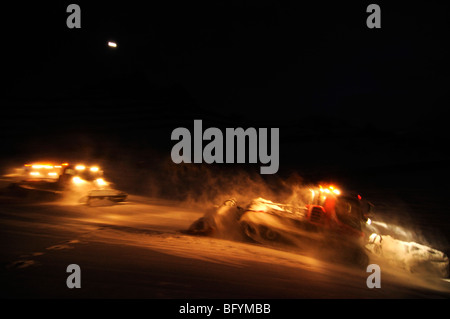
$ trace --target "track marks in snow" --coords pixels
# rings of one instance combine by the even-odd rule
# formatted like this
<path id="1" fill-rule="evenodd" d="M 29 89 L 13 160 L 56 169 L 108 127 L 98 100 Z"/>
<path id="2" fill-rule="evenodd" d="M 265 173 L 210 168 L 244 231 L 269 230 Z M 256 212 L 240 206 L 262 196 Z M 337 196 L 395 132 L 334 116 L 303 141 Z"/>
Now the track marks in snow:
<path id="1" fill-rule="evenodd" d="M 77 239 L 69 240 L 44 248 L 48 253 L 39 251 L 19 256 L 19 259 L 6 264 L 5 268 L 8 270 L 21 269 L 25 269 L 34 266 L 40 266 L 44 264 L 37 259 L 41 256 L 54 252 L 73 249 L 75 248 L 74 244 L 83 244 L 88 242 L 83 242 Z"/>
<path id="2" fill-rule="evenodd" d="M 17 260 L 10 263 L 6 265 L 6 269 L 23 269 L 37 264 L 38 263 L 34 260 L 28 259 L 30 260 L 25 259 L 23 260 Z"/>

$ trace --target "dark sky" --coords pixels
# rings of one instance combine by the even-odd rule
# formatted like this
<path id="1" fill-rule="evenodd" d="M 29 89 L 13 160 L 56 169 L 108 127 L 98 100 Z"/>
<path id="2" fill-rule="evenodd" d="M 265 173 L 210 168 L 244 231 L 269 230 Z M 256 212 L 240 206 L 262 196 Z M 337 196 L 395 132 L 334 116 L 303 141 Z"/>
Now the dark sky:
<path id="1" fill-rule="evenodd" d="M 95 145 L 123 145 L 141 150 L 158 149 L 166 152 L 171 149 L 170 132 L 178 126 L 193 126 L 193 119 L 203 119 L 206 126 L 231 127 L 280 127 L 281 165 L 330 165 L 330 152 L 340 168 L 355 165 L 359 167 L 394 166 L 400 163 L 447 163 L 447 109 L 449 93 L 449 52 L 447 48 L 450 10 L 443 2 L 375 2 L 381 6 L 382 29 L 369 29 L 366 25 L 368 1 L 334 1 L 306 4 L 301 1 L 242 1 L 166 2 L 162 5 L 125 2 L 78 1 L 81 8 L 81 29 L 68 29 L 66 8 L 70 1 L 42 1 L 31 3 L 19 3 L 2 10 L 2 52 L 6 52 L 2 74 L 7 83 L 1 96 L 3 153 L 5 157 L 39 150 L 62 149 L 89 142 Z M 118 41 L 118 49 L 107 48 L 108 40 Z M 302 154 L 316 150 L 317 157 L 306 159 Z"/>

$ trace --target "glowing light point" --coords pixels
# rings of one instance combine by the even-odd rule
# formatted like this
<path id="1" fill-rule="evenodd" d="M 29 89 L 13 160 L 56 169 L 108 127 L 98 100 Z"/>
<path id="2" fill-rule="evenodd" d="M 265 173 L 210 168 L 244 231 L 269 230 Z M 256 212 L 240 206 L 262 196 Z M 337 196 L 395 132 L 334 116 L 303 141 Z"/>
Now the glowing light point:
<path id="1" fill-rule="evenodd" d="M 97 179 L 96 180 L 97 184 L 100 186 L 106 186 L 109 184 L 105 181 L 103 180 L 105 179 L 99 178 Z"/>
<path id="2" fill-rule="evenodd" d="M 76 176 L 72 178 L 73 183 L 78 184 L 80 184 L 84 182 L 83 179 L 79 178 L 81 177 Z"/>
<path id="3" fill-rule="evenodd" d="M 117 48 L 117 43 L 112 41 L 109 41 L 108 44 L 109 47 L 113 48 Z"/>

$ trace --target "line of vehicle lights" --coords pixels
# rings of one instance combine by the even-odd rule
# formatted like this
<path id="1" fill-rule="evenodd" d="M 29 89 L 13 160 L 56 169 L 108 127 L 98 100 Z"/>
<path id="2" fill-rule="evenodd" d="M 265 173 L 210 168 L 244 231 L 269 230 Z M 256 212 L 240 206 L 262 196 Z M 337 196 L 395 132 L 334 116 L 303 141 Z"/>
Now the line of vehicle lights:
<path id="1" fill-rule="evenodd" d="M 45 164 L 25 164 L 24 167 L 31 167 L 32 169 L 36 169 L 40 170 L 45 169 L 49 170 L 50 169 L 59 169 L 70 164 L 66 163 L 62 163 L 61 165 Z M 37 171 L 31 171 L 28 175 L 35 177 L 39 177 L 45 175 L 52 177 L 57 177 L 59 174 L 55 171 L 44 173 Z M 73 184 L 82 184 L 86 182 L 85 180 L 75 175 L 72 179 Z M 100 186 L 105 186 L 109 184 L 102 178 L 98 178 L 94 181 Z M 87 169 L 86 165 L 79 164 L 75 166 L 75 170 L 79 171 L 83 171 Z M 99 172 L 99 167 L 93 166 L 88 169 L 94 173 Z"/>
<path id="2" fill-rule="evenodd" d="M 341 195 L 341 191 L 333 186 L 329 186 L 328 188 L 323 188 L 320 184 L 319 186 L 319 194 L 325 193 L 328 194 L 332 194 L 332 193 L 336 195 Z M 309 189 L 312 194 L 313 199 L 316 194 L 316 191 L 313 189 Z"/>
<path id="3" fill-rule="evenodd" d="M 64 163 L 60 165 L 44 164 L 26 164 L 23 166 L 27 167 L 31 167 L 33 169 L 47 169 L 62 168 L 63 166 L 67 166 L 70 164 L 66 163 Z M 76 165 L 75 168 L 77 170 L 82 171 L 86 169 L 86 166 L 84 165 L 78 164 L 80 165 Z M 99 171 L 99 167 L 95 166 L 93 166 L 88 169 L 92 172 L 97 172 Z"/>
<path id="4" fill-rule="evenodd" d="M 82 165 L 77 165 L 76 164 L 75 169 L 79 171 L 84 171 L 86 168 L 86 166 Z M 89 168 L 89 170 L 92 172 L 97 172 L 99 171 L 99 167 L 94 166 Z"/>
<path id="5" fill-rule="evenodd" d="M 75 184 L 82 184 L 86 182 L 88 182 L 78 176 L 74 176 L 71 181 Z M 102 178 L 98 178 L 94 181 L 100 186 L 105 186 L 109 184 Z M 33 176 L 40 176 L 42 175 L 38 172 L 30 172 L 30 175 Z M 50 176 L 54 177 L 58 176 L 58 174 L 54 172 L 51 172 L 47 175 Z"/>
<path id="6" fill-rule="evenodd" d="M 72 182 L 77 185 L 83 184 L 87 183 L 87 181 L 77 176 L 75 176 L 72 178 Z M 98 178 L 94 181 L 96 182 L 98 186 L 106 186 L 109 184 L 102 178 Z"/>
<path id="7" fill-rule="evenodd" d="M 29 174 L 32 176 L 40 176 L 43 175 L 39 172 L 30 172 Z M 52 176 L 54 177 L 58 176 L 58 173 L 54 172 L 48 172 L 47 174 L 48 176 Z"/>
<path id="8" fill-rule="evenodd" d="M 323 188 L 320 184 L 319 187 L 319 194 L 323 194 L 324 193 L 329 194 L 333 193 L 336 195 L 340 195 L 341 193 L 341 191 L 333 186 L 329 186 L 328 188 Z M 317 192 L 312 189 L 309 189 L 312 195 L 312 196 L 313 201 L 316 194 L 316 193 Z M 372 221 L 370 218 L 367 218 L 366 224 L 371 225 Z M 358 200 L 361 200 L 362 198 L 360 194 L 357 195 Z M 322 195 L 323 198 L 326 198 L 324 197 L 326 196 Z"/>

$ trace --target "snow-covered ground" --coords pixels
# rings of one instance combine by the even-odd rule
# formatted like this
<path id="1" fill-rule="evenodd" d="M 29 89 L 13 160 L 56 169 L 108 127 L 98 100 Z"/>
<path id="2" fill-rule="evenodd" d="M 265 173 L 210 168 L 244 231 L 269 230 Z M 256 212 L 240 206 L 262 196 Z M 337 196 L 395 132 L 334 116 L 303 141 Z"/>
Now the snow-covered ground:
<path id="1" fill-rule="evenodd" d="M 88 206 L 71 201 L 25 202 L 17 198 L 2 197 L 0 205 L 0 251 L 2 298 L 72 298 L 322 298 L 421 298 L 450 297 L 450 282 L 434 276 L 412 273 L 391 263 L 378 254 L 370 254 L 370 262 L 381 266 L 381 288 L 368 288 L 366 281 L 370 273 L 362 269 L 331 260 L 311 252 L 306 253 L 294 247 L 270 247 L 241 240 L 189 235 L 185 232 L 193 222 L 205 214 L 209 207 L 189 207 L 181 203 L 130 195 L 127 203 L 108 205 L 102 202 Z M 82 288 L 73 290 L 66 287 L 66 266 L 74 263 L 80 265 L 82 276 Z"/>

